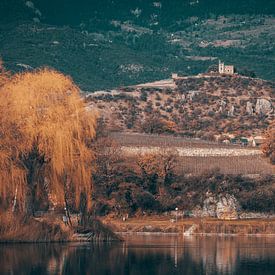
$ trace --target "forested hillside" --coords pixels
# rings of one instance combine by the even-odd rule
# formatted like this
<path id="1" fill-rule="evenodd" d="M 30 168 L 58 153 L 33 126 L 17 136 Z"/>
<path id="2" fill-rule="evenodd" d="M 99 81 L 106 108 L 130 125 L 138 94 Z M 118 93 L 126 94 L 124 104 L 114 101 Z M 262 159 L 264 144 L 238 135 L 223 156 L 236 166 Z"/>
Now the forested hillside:
<path id="1" fill-rule="evenodd" d="M 43 66 L 50 66 L 72 76 L 77 83 L 85 91 L 89 91 L 146 82 L 166 78 L 173 72 L 190 75 L 206 71 L 209 66 L 217 63 L 218 58 L 229 64 L 233 64 L 240 70 L 246 69 L 252 71 L 260 78 L 274 80 L 274 21 L 274 1 L 225 1 L 137 1 L 113 1 L 109 0 L 99 1 L 81 1 L 3 0 L 0 4 L 0 54 L 4 61 L 7 68 L 13 71 L 31 70 Z"/>

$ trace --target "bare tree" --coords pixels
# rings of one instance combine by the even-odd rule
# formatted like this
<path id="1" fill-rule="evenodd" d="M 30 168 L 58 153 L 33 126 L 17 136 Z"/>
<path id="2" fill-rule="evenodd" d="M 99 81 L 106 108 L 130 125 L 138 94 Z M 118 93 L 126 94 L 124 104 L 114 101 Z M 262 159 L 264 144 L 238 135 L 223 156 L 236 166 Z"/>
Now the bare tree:
<path id="1" fill-rule="evenodd" d="M 121 150 L 114 140 L 107 136 L 105 137 L 101 137 L 97 139 L 93 146 L 93 150 L 95 154 L 95 162 L 96 166 L 95 169 L 94 176 L 96 187 L 100 189 L 100 194 L 105 194 L 108 196 L 112 192 L 112 188 L 113 182 L 119 180 L 117 179 L 119 168 L 119 166 L 122 161 L 122 157 Z"/>
<path id="2" fill-rule="evenodd" d="M 178 162 L 177 154 L 173 151 L 169 149 L 164 148 L 157 152 L 147 153 L 139 155 L 137 159 L 137 164 L 140 169 L 142 177 L 146 181 L 158 180 L 159 189 L 159 193 L 163 192 L 166 185 L 170 184 L 170 181 L 175 174 L 175 170 Z M 150 185 L 150 181 L 148 184 Z"/>
<path id="3" fill-rule="evenodd" d="M 270 160 L 272 164 L 275 164 L 275 122 L 273 122 L 270 126 L 268 130 L 266 131 L 265 138 L 266 138 L 264 143 L 262 147 L 263 152 Z"/>

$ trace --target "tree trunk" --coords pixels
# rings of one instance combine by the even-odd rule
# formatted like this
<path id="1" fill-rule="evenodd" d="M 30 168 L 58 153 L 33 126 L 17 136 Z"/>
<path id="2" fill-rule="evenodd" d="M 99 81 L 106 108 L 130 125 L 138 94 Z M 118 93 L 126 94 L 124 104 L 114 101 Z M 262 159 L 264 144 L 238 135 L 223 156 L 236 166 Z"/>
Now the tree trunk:
<path id="1" fill-rule="evenodd" d="M 35 197 L 35 188 L 39 181 L 39 176 L 41 172 L 44 162 L 44 156 L 39 155 L 39 153 L 37 147 L 38 146 L 34 146 L 32 151 L 28 156 L 24 158 L 24 164 L 27 169 L 27 187 L 25 197 L 25 213 L 27 217 L 34 216 L 35 211 L 34 207 Z"/>
<path id="2" fill-rule="evenodd" d="M 33 186 L 28 186 L 27 191 L 25 197 L 25 215 L 29 217 L 32 216 L 34 216 L 34 190 Z"/>
<path id="3" fill-rule="evenodd" d="M 71 217 L 70 216 L 69 207 L 66 196 L 65 197 L 65 215 L 67 216 L 69 225 L 72 226 Z"/>
<path id="4" fill-rule="evenodd" d="M 16 208 L 17 200 L 18 186 L 16 186 L 15 194 L 12 208 L 12 212 L 15 212 Z"/>

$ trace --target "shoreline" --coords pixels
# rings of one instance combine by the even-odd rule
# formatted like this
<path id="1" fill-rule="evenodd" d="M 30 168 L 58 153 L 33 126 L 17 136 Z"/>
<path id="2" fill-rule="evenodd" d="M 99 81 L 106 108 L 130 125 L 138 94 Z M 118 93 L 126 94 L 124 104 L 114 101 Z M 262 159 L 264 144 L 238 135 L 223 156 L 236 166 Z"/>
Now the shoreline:
<path id="1" fill-rule="evenodd" d="M 189 238 L 196 237 L 241 237 L 239 236 L 258 238 L 267 238 L 265 237 L 275 238 L 275 233 L 245 234 L 241 234 L 219 233 L 196 233 L 188 235 L 179 232 L 175 233 L 163 232 L 113 232 L 120 237 L 127 236 L 161 236 L 170 237 L 168 236 Z M 4 245 L 21 244 L 23 245 L 28 244 L 58 244 L 62 245 L 73 244 L 79 244 L 102 243 L 122 243 L 127 240 L 122 239 L 120 240 L 89 240 L 91 241 L 83 240 L 68 240 L 64 241 L 60 240 L 60 241 L 55 240 L 41 241 L 34 241 L 28 240 L 30 241 L 23 240 L 25 241 L 15 240 L 0 240 L 0 245 Z"/>
<path id="2" fill-rule="evenodd" d="M 1 236 L 0 240 L 0 244 L 29 244 L 42 243 L 46 244 L 50 243 L 54 244 L 79 243 L 103 243 L 124 242 L 124 236 L 134 235 L 155 236 L 181 236 L 185 237 L 200 236 L 211 236 L 215 237 L 232 236 L 265 237 L 275 237 L 275 218 L 265 219 L 220 220 L 212 218 L 180 218 L 176 221 L 166 216 L 140 216 L 142 217 L 129 218 L 126 220 L 110 217 L 102 217 L 96 222 L 103 225 L 103 228 L 108 228 L 108 231 L 101 233 L 94 229 L 86 233 L 75 232 L 64 237 L 63 235 L 57 236 L 50 236 L 49 234 L 47 239 L 40 231 L 40 238 L 28 235 L 23 237 L 23 236 L 19 234 L 8 237 L 6 236 Z M 47 230 L 43 233 L 48 234 Z"/>
<path id="3" fill-rule="evenodd" d="M 175 233 L 155 232 L 115 232 L 114 233 L 120 235 L 118 236 L 129 235 L 135 235 L 148 236 L 152 235 L 161 236 L 161 235 L 166 236 L 177 236 L 190 237 L 207 236 L 220 237 L 227 236 L 238 237 L 242 236 L 259 237 L 275 237 L 275 233 L 267 234 L 245 234 L 241 235 L 239 234 L 219 233 L 196 233 L 188 235 L 183 235 L 185 234 L 178 232 L 179 233 Z"/>
<path id="4" fill-rule="evenodd" d="M 137 234 L 171 234 L 188 236 L 195 235 L 234 235 L 239 236 L 243 235 L 254 236 L 264 235 L 275 236 L 275 218 L 267 219 L 256 219 L 222 220 L 211 218 L 185 218 L 183 219 L 179 218 L 177 222 L 171 218 L 160 216 L 154 216 L 148 217 L 144 217 L 130 218 L 124 221 L 120 219 L 110 218 L 106 217 L 101 219 L 102 223 L 109 226 L 117 235 L 130 234 L 132 233 Z"/>

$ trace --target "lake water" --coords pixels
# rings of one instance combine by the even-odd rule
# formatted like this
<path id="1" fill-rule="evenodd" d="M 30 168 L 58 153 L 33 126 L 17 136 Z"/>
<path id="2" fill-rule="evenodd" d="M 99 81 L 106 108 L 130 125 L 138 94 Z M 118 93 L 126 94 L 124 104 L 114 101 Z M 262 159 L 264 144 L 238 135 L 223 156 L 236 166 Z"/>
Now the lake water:
<path id="1" fill-rule="evenodd" d="M 187 237 L 172 235 L 124 235 L 126 241 L 122 243 L 96 244 L 73 243 L 63 244 L 0 244 L 0 274 L 40 274 L 105 274 L 116 275 L 131 274 L 135 275 L 170 274 L 248 274 L 275 274 L 275 237 L 236 237 L 232 236 L 220 237 L 203 237 L 193 236 Z"/>

